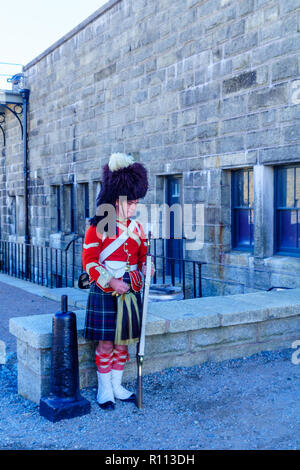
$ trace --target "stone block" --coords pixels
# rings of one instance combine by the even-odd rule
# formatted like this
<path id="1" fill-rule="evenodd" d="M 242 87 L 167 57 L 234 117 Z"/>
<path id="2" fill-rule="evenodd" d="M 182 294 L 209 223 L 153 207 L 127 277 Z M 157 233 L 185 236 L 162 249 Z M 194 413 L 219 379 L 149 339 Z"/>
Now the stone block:
<path id="1" fill-rule="evenodd" d="M 223 295 L 230 295 L 242 293 L 244 292 L 244 286 L 243 284 L 233 283 L 229 283 L 225 282 L 223 290 Z"/>
<path id="2" fill-rule="evenodd" d="M 199 122 L 203 121 L 205 122 L 210 119 L 214 120 L 220 116 L 221 115 L 220 108 L 220 102 L 218 100 L 208 103 L 203 103 L 199 109 L 198 116 Z"/>
<path id="3" fill-rule="evenodd" d="M 228 22 L 233 20 L 236 19 L 236 9 L 235 7 L 231 7 L 220 11 L 217 9 L 215 14 L 209 16 L 203 20 L 203 26 L 208 33 L 211 29 L 213 29 L 223 25 Z M 227 28 L 222 28 L 217 30 L 217 39 L 218 37 L 218 33 L 219 35 L 221 30 L 225 36 L 224 40 L 225 39 L 229 39 L 229 29 Z M 218 38 L 217 41 L 218 43 Z"/>
<path id="4" fill-rule="evenodd" d="M 300 287 L 300 280 L 293 272 L 289 275 L 282 272 L 272 272 L 271 275 L 271 285 L 274 286 L 279 286 L 287 289 Z"/>
<path id="5" fill-rule="evenodd" d="M 207 348 L 211 349 L 221 344 L 233 343 L 233 344 L 249 342 L 256 342 L 257 336 L 257 329 L 255 324 L 253 325 L 243 325 L 233 326 L 225 328 L 215 328 L 204 330 L 200 330 L 196 332 L 190 332 L 190 350 L 191 352 L 200 348 Z"/>
<path id="6" fill-rule="evenodd" d="M 261 113 L 260 117 L 261 119 L 261 123 L 263 127 L 269 126 L 273 125 L 274 127 L 276 121 L 277 115 L 276 111 L 274 110 L 269 110 Z"/>
<path id="7" fill-rule="evenodd" d="M 247 101 L 245 96 L 243 95 L 239 95 L 224 99 L 223 99 L 220 104 L 220 114 L 224 120 L 225 117 L 231 118 L 235 116 L 245 115 L 247 112 Z"/>
<path id="8" fill-rule="evenodd" d="M 244 136 L 242 135 L 237 135 L 239 136 L 235 136 L 223 137 L 216 140 L 216 145 L 217 153 L 223 154 L 224 153 L 230 153 L 239 151 L 243 149 L 244 149 Z"/>
<path id="9" fill-rule="evenodd" d="M 203 363 L 208 360 L 208 355 L 206 350 L 200 350 L 193 353 L 188 352 L 181 354 L 176 355 L 168 354 L 156 356 L 154 361 L 149 358 L 150 357 L 145 356 L 143 366 L 143 375 L 145 375 L 161 371 L 168 368 L 173 367 L 189 367 Z M 124 381 L 128 380 L 132 380 L 136 378 L 136 365 L 134 362 L 130 362 L 126 367 L 124 373 Z"/>
<path id="10" fill-rule="evenodd" d="M 274 145 L 279 145 L 281 142 L 281 134 L 280 129 L 267 129 L 267 130 L 252 132 L 247 133 L 245 140 L 245 147 L 248 149 L 263 147 L 268 147 Z"/>
<path id="11" fill-rule="evenodd" d="M 250 111 L 255 110 L 266 107 L 274 106 L 278 106 L 287 104 L 288 100 L 288 89 L 286 84 L 281 84 L 273 87 L 258 91 L 254 91 L 250 94 L 248 103 Z"/>
<path id="12" fill-rule="evenodd" d="M 298 0 L 283 0 L 285 1 L 281 2 L 281 10 L 284 15 L 293 11 L 299 8 L 300 6 L 300 1 Z"/>
<path id="13" fill-rule="evenodd" d="M 95 364 L 95 351 L 97 343 L 92 341 L 86 341 L 86 339 L 84 344 L 80 344 L 78 341 L 78 353 L 79 369 L 84 370 L 90 368 L 88 367 L 93 368 Z"/>
<path id="14" fill-rule="evenodd" d="M 34 348 L 27 344 L 27 360 L 24 364 L 34 373 L 38 375 L 50 375 L 51 367 L 51 352 L 47 349 L 40 349 Z"/>
<path id="15" fill-rule="evenodd" d="M 152 336 L 146 341 L 145 350 L 145 356 L 153 356 L 151 357 L 167 354 L 175 354 L 187 352 L 189 350 L 188 333 L 184 332 L 185 333 L 180 333 L 157 335 Z"/>
<path id="16" fill-rule="evenodd" d="M 146 335 L 149 336 L 163 334 L 167 331 L 166 324 L 166 320 L 162 319 L 161 318 L 149 313 L 147 316 L 146 331 Z M 155 308 L 151 310 L 155 312 Z"/>
<path id="17" fill-rule="evenodd" d="M 198 103 L 203 103 L 220 98 L 220 85 L 217 83 L 213 83 L 209 84 L 200 85 L 193 89 L 181 92 L 180 95 L 180 103 L 182 108 L 187 107 L 194 105 Z"/>
<path id="18" fill-rule="evenodd" d="M 49 394 L 50 390 L 50 376 L 40 376 L 34 372 L 20 361 L 18 361 L 18 393 L 25 398 L 34 402 L 38 404 L 41 397 Z"/>
<path id="19" fill-rule="evenodd" d="M 232 359 L 243 358 L 248 357 L 252 355 L 265 350 L 269 350 L 276 349 L 276 343 L 272 344 L 260 343 L 256 343 L 254 342 L 249 344 L 227 345 L 218 346 L 207 351 L 208 359 L 210 361 L 219 362 Z"/>
<path id="20" fill-rule="evenodd" d="M 239 15 L 242 16 L 247 15 L 252 12 L 253 12 L 254 8 L 254 0 L 243 0 L 239 2 Z"/>
<path id="21" fill-rule="evenodd" d="M 256 79 L 257 73 L 254 69 L 254 71 L 248 72 L 243 73 L 233 78 L 229 78 L 229 79 L 223 81 L 223 92 L 226 96 L 226 94 L 235 93 L 241 90 L 251 88 L 251 87 L 256 85 Z"/>
<path id="22" fill-rule="evenodd" d="M 295 105 L 287 106 L 277 110 L 278 121 L 281 122 L 286 122 L 295 120 L 297 122 L 298 119 L 300 119 L 300 105 Z"/>
<path id="23" fill-rule="evenodd" d="M 284 128 L 284 142 L 287 144 L 294 141 L 298 141 L 300 137 L 299 126 L 295 125 L 289 126 Z"/>
<path id="24" fill-rule="evenodd" d="M 191 307 L 191 313 L 182 313 L 182 318 L 173 319 L 168 323 L 167 332 L 172 333 L 186 331 L 191 331 L 200 329 L 205 328 L 210 328 L 219 327 L 221 323 L 220 319 L 220 315 L 212 308 L 203 306 L 201 309 L 201 305 L 196 312 L 192 313 L 193 309 Z M 185 301 L 188 302 L 188 300 Z"/>
<path id="25" fill-rule="evenodd" d="M 255 32 L 251 32 L 241 37 L 233 39 L 233 40 L 225 44 L 224 51 L 224 57 L 226 58 L 233 55 L 240 54 L 248 50 L 252 49 L 256 47 L 258 43 L 258 34 L 255 30 Z"/>
<path id="26" fill-rule="evenodd" d="M 243 131 L 247 131 L 259 128 L 259 118 L 257 114 L 253 114 L 251 115 L 238 117 L 238 118 L 229 119 L 222 122 L 222 127 L 221 132 L 222 134 L 231 133 L 237 133 Z"/>
<path id="27" fill-rule="evenodd" d="M 113 63 L 97 72 L 94 74 L 94 78 L 95 82 L 97 82 L 104 79 L 109 77 L 115 73 L 116 71 L 116 63 Z"/>
<path id="28" fill-rule="evenodd" d="M 283 80 L 288 78 L 297 77 L 299 74 L 299 67 L 297 58 L 296 56 L 294 57 L 290 57 L 282 59 L 272 64 L 272 82 Z"/>
<path id="29" fill-rule="evenodd" d="M 259 322 L 265 320 L 268 316 L 267 310 L 255 304 L 252 304 L 248 301 L 244 303 L 238 301 L 237 300 L 235 304 L 227 295 L 224 299 L 224 305 L 219 307 L 219 311 L 221 315 L 221 325 L 224 326 L 237 324 L 252 323 Z M 227 298 L 231 304 L 226 305 Z"/>
<path id="30" fill-rule="evenodd" d="M 46 314 L 44 315 L 33 316 L 25 317 L 11 318 L 9 323 L 9 327 L 10 333 L 17 337 L 21 341 L 25 343 L 29 344 L 34 348 L 46 348 L 50 347 L 51 343 L 52 333 L 52 315 Z"/>
<path id="31" fill-rule="evenodd" d="M 268 320 L 258 325 L 258 330 L 259 340 L 263 341 L 271 337 L 281 336 L 287 338 L 289 337 L 297 339 L 300 333 L 300 324 L 299 315 L 295 317 L 289 317 L 282 319 L 281 317 L 280 319 Z"/>
<path id="32" fill-rule="evenodd" d="M 180 114 L 179 115 L 178 124 L 180 127 L 185 126 L 196 124 L 197 120 L 197 115 L 196 110 L 186 110 L 188 111 L 184 111 Z"/>
<path id="33" fill-rule="evenodd" d="M 269 60 L 276 58 L 281 56 L 281 48 L 277 41 L 266 44 L 266 45 L 263 46 L 255 48 L 252 52 L 253 62 L 254 66 L 259 64 L 263 64 Z"/>
<path id="34" fill-rule="evenodd" d="M 294 162 L 300 159 L 300 145 L 296 144 L 294 145 L 289 145 L 278 147 L 273 147 L 268 149 L 264 149 L 260 150 L 259 159 L 261 164 L 262 163 L 268 164 L 273 163 Z"/>
<path id="35" fill-rule="evenodd" d="M 273 41 L 280 38 L 282 35 L 282 26 L 281 22 L 276 22 L 278 23 L 273 23 L 263 26 L 261 31 L 262 43 L 267 42 Z M 274 10 L 273 14 L 276 14 Z M 272 13 L 271 11 L 271 15 L 272 17 Z"/>

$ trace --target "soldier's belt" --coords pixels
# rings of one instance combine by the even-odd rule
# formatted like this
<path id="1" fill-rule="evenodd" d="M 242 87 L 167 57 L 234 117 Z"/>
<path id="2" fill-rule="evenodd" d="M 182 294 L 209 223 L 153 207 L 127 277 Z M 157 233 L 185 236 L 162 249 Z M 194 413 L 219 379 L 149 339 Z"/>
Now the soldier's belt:
<path id="1" fill-rule="evenodd" d="M 126 261 L 122 261 L 106 260 L 104 263 L 105 267 L 110 274 L 115 278 L 121 278 L 124 274 L 125 272 L 137 270 L 138 268 L 137 264 L 132 265 L 128 265 Z"/>

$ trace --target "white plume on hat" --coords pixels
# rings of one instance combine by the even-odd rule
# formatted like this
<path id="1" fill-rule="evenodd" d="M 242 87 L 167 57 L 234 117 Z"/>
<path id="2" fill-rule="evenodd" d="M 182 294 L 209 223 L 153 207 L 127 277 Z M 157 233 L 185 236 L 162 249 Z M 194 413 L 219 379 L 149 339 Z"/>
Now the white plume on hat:
<path id="1" fill-rule="evenodd" d="M 108 165 L 110 170 L 111 171 L 115 171 L 129 166 L 133 164 L 134 162 L 134 158 L 130 155 L 123 153 L 112 153 L 110 157 Z"/>

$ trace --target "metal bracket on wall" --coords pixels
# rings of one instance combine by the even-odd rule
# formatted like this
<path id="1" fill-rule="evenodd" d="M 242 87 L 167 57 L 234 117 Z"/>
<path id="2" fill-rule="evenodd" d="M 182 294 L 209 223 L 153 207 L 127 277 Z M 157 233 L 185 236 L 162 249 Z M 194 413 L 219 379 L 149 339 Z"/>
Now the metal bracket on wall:
<path id="1" fill-rule="evenodd" d="M 7 110 L 14 115 L 18 121 L 20 126 L 21 132 L 21 137 L 23 141 L 24 129 L 23 123 L 24 121 L 23 113 L 24 103 L 28 101 L 27 90 L 21 90 L 17 92 L 13 91 L 8 91 L 0 91 L 0 127 L 3 135 L 4 141 L 4 147 L 6 143 L 5 127 L 1 125 L 5 123 L 5 111 Z"/>
<path id="2" fill-rule="evenodd" d="M 13 114 L 18 121 L 21 129 L 21 135 L 23 143 L 24 177 L 24 208 L 25 230 L 25 242 L 29 244 L 29 231 L 28 208 L 28 149 L 27 120 L 27 114 L 30 90 L 23 88 L 25 89 L 11 90 L 13 91 L 5 90 L 0 90 L 0 114 L 4 123 L 5 119 L 5 112 L 8 111 Z M 6 142 L 5 129 L 0 123 L 1 129 L 4 139 L 4 146 Z M 3 119 L 3 114 L 4 116 L 4 122 Z"/>
<path id="3" fill-rule="evenodd" d="M 11 107 L 3 103 L 0 103 L 0 109 L 3 108 L 4 108 L 10 111 L 17 119 L 19 123 L 21 130 L 21 137 L 23 141 L 23 125 L 21 120 L 19 116 L 21 116 L 23 113 L 23 105 L 18 103 L 19 104 L 14 104 L 13 107 Z M 5 136 L 5 131 L 2 127 L 2 129 L 4 136 L 4 142 L 6 141 Z M 5 113 L 1 112 L 0 115 L 1 116 L 3 116 L 4 113 L 4 121 L 2 122 L 5 122 Z M 0 119 L 0 124 L 1 122 L 1 117 Z"/>

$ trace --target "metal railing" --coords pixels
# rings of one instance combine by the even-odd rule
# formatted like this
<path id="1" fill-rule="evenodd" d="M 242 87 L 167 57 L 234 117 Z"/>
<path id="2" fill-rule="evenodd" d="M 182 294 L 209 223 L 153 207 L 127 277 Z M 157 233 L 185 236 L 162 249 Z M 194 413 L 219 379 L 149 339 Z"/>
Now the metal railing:
<path id="1" fill-rule="evenodd" d="M 0 272 L 47 287 L 73 287 L 75 280 L 75 270 L 76 266 L 75 251 L 75 238 L 68 243 L 65 249 L 33 245 L 3 240 L 0 240 Z"/>
<path id="2" fill-rule="evenodd" d="M 184 298 L 190 297 L 194 298 L 198 297 L 202 297 L 202 265 L 207 262 L 167 256 L 166 257 L 164 239 L 152 239 L 153 252 L 152 254 L 156 270 L 153 279 L 153 284 L 163 284 L 161 285 L 171 284 L 171 286 L 180 286 L 182 289 Z M 158 248 L 158 244 L 162 245 L 160 246 L 161 255 L 157 254 Z"/>
<path id="3" fill-rule="evenodd" d="M 47 287 L 53 288 L 68 287 L 74 287 L 75 283 L 82 272 L 82 250 L 83 242 L 82 237 L 78 236 L 71 240 L 64 249 L 44 246 L 33 245 L 4 240 L 0 240 L 0 272 Z M 168 286 L 169 285 L 182 288 L 183 298 L 202 297 L 202 284 L 201 267 L 206 262 L 165 256 L 164 249 L 164 243 L 161 243 L 162 253 L 158 254 L 158 244 L 163 239 L 154 239 L 152 245 L 152 254 L 156 270 L 153 279 L 152 285 Z M 76 245 L 76 240 L 81 239 Z"/>

